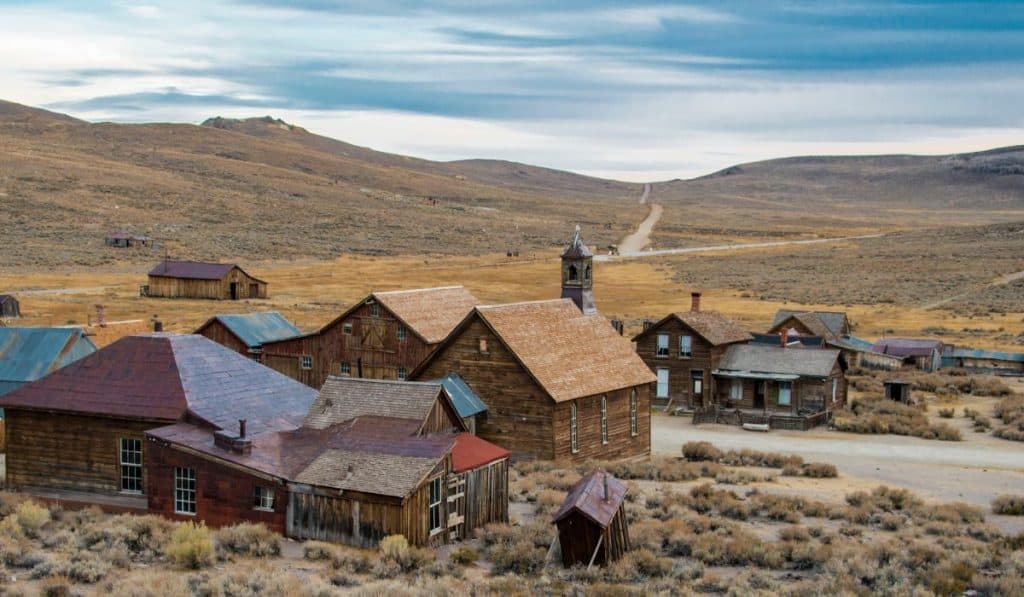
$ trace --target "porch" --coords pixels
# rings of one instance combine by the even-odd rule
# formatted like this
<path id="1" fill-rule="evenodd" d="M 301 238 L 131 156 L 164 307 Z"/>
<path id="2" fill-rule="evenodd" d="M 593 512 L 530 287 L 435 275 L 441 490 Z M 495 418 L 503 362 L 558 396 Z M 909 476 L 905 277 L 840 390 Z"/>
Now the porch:
<path id="1" fill-rule="evenodd" d="M 709 407 L 695 410 L 693 416 L 693 424 L 712 423 L 741 426 L 748 425 L 767 425 L 769 429 L 797 430 L 804 431 L 829 422 L 831 418 L 831 411 L 825 410 L 803 411 L 799 412 L 756 410 L 737 408 L 726 409 L 714 404 Z"/>

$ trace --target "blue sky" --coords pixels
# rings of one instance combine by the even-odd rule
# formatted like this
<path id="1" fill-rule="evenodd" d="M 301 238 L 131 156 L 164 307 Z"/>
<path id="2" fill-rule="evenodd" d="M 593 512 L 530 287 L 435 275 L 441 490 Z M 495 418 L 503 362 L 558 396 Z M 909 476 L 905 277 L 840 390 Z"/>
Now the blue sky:
<path id="1" fill-rule="evenodd" d="M 0 1 L 0 98 L 51 108 L 91 120 L 197 122 L 212 116 L 278 116 L 319 133 L 379 149 L 438 159 L 493 157 L 637 181 L 696 176 L 739 162 L 797 154 L 842 153 L 950 153 L 1024 142 L 1024 2 L 813 1 L 615 2 L 597 0 L 494 2 L 450 0 L 439 2 L 307 0 L 289 3 L 264 0 L 149 2 Z"/>

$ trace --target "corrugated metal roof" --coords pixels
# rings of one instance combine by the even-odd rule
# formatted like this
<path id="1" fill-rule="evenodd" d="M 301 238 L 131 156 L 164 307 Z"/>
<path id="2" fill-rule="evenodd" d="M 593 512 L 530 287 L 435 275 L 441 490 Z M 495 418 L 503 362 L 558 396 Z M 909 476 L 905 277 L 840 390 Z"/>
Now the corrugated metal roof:
<path id="1" fill-rule="evenodd" d="M 451 399 L 460 417 L 469 417 L 479 414 L 488 410 L 487 407 L 479 397 L 469 386 L 462 377 L 455 373 L 449 373 L 446 377 L 435 381 L 435 383 L 439 383 L 444 387 Z"/>
<path id="2" fill-rule="evenodd" d="M 1024 353 L 1015 353 L 965 348 L 957 348 L 952 351 L 952 358 L 959 358 L 984 359 L 1012 362 L 1024 362 Z"/>
<path id="3" fill-rule="evenodd" d="M 873 343 L 869 341 L 850 335 L 843 336 L 839 339 L 845 344 L 848 345 L 854 349 L 866 352 L 872 352 Z"/>
<path id="4" fill-rule="evenodd" d="M 931 356 L 933 351 L 942 349 L 943 344 L 940 340 L 922 339 L 892 338 L 882 338 L 872 346 L 872 350 L 879 353 L 904 357 L 916 357 Z"/>
<path id="5" fill-rule="evenodd" d="M 460 433 L 456 438 L 456 442 L 452 452 L 452 467 L 456 473 L 460 473 L 487 465 L 510 456 L 509 451 L 470 433 Z"/>
<path id="6" fill-rule="evenodd" d="M 197 330 L 197 333 L 215 320 L 220 322 L 250 348 L 258 348 L 266 343 L 288 339 L 303 335 L 301 331 L 293 324 L 277 312 L 257 312 L 259 313 L 236 314 L 221 314 L 215 316 Z"/>
<path id="7" fill-rule="evenodd" d="M 557 522 L 573 511 L 578 511 L 589 519 L 604 528 L 608 527 L 621 506 L 627 492 L 626 486 L 604 470 L 595 470 L 583 478 L 571 489 L 562 505 L 553 517 L 553 521 Z M 607 494 L 604 492 L 607 485 Z"/>
<path id="8" fill-rule="evenodd" d="M 755 373 L 793 375 L 824 378 L 830 375 L 840 354 L 839 350 L 831 349 L 803 348 L 793 347 L 787 348 L 765 345 L 750 344 L 729 346 L 719 366 L 719 371 L 723 374 Z"/>
<path id="9" fill-rule="evenodd" d="M 0 381 L 21 384 L 37 380 L 49 373 L 96 351 L 96 347 L 91 340 L 84 335 L 81 329 L 70 328 L 0 327 Z"/>

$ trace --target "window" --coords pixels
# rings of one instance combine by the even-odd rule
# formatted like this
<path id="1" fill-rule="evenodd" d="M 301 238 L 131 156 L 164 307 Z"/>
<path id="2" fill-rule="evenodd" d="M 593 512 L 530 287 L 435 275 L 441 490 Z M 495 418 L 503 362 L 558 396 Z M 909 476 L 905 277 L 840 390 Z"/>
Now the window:
<path id="1" fill-rule="evenodd" d="M 584 271 L 584 280 L 588 282 L 591 278 L 591 266 L 587 265 Z"/>
<path id="2" fill-rule="evenodd" d="M 779 382 L 778 389 L 778 405 L 791 405 L 791 382 Z"/>
<path id="3" fill-rule="evenodd" d="M 602 396 L 600 404 L 601 412 L 601 438 L 602 444 L 608 444 L 608 421 L 607 398 Z"/>
<path id="4" fill-rule="evenodd" d="M 669 357 L 669 334 L 657 334 L 657 343 L 656 356 L 661 357 Z"/>
<path id="5" fill-rule="evenodd" d="M 351 364 L 348 362 L 342 362 L 340 365 L 340 375 L 347 376 L 351 375 Z"/>
<path id="6" fill-rule="evenodd" d="M 683 335 L 679 337 L 679 358 L 692 358 L 692 337 L 687 335 Z"/>
<path id="7" fill-rule="evenodd" d="M 578 281 L 578 269 L 575 264 L 570 264 L 568 268 L 568 281 Z"/>
<path id="8" fill-rule="evenodd" d="M 638 435 L 638 394 L 636 389 L 632 389 L 630 397 L 630 427 L 631 435 L 635 437 Z"/>
<path id="9" fill-rule="evenodd" d="M 692 392 L 693 397 L 703 397 L 703 370 L 691 370 Z"/>
<path id="10" fill-rule="evenodd" d="M 739 379 L 733 379 L 731 383 L 730 392 L 730 401 L 741 401 L 743 398 L 743 381 Z"/>
<path id="11" fill-rule="evenodd" d="M 266 511 L 274 511 L 275 497 L 274 491 L 272 488 L 264 486 L 255 486 L 254 491 L 254 509 Z"/>
<path id="12" fill-rule="evenodd" d="M 142 493 L 143 489 L 142 474 L 142 441 L 138 439 L 121 438 L 120 443 L 121 491 L 133 493 Z"/>
<path id="13" fill-rule="evenodd" d="M 312 369 L 312 357 L 309 355 L 303 355 L 301 358 L 301 369 L 306 370 Z"/>
<path id="14" fill-rule="evenodd" d="M 431 534 L 439 532 L 442 526 L 442 519 L 441 505 L 442 501 L 441 488 L 441 478 L 438 477 L 430 481 L 429 490 L 429 530 Z"/>
<path id="15" fill-rule="evenodd" d="M 375 303 L 370 303 L 370 313 L 371 317 L 380 317 L 380 308 L 379 304 Z"/>
<path id="16" fill-rule="evenodd" d="M 406 368 L 400 366 L 397 370 L 397 379 L 400 380 L 405 380 L 406 378 Z"/>
<path id="17" fill-rule="evenodd" d="M 570 433 L 571 451 L 573 454 L 578 453 L 578 434 L 577 411 L 577 406 L 575 402 L 570 404 Z"/>
<path id="18" fill-rule="evenodd" d="M 399 341 L 405 341 L 407 337 L 407 329 L 403 326 L 399 326 L 397 330 L 397 337 Z"/>
<path id="19" fill-rule="evenodd" d="M 342 333 L 345 335 L 352 335 L 353 333 L 353 324 L 348 322 L 342 324 Z"/>
<path id="20" fill-rule="evenodd" d="M 488 354 L 488 344 L 486 338 L 481 337 L 478 340 L 479 353 L 484 354 Z"/>
<path id="21" fill-rule="evenodd" d="M 838 392 L 838 378 L 833 378 L 832 383 L 832 401 L 834 404 L 837 400 Z"/>
<path id="22" fill-rule="evenodd" d="M 656 397 L 661 398 L 666 398 L 669 394 L 669 369 L 658 369 L 656 373 L 657 375 Z"/>
<path id="23" fill-rule="evenodd" d="M 176 513 L 185 514 L 196 514 L 196 476 L 194 468 L 175 467 L 175 482 L 174 509 Z"/>

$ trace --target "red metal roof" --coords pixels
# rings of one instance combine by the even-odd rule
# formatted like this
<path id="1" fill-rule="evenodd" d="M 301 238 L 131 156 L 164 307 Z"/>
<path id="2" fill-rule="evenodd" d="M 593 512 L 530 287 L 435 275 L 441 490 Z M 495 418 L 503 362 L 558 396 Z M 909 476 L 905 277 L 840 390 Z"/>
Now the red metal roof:
<path id="1" fill-rule="evenodd" d="M 157 265 L 149 272 L 149 276 L 193 279 L 220 280 L 237 265 L 230 264 L 184 261 L 174 261 L 166 260 Z"/>
<path id="2" fill-rule="evenodd" d="M 572 512 L 576 510 L 603 528 L 607 528 L 624 500 L 627 489 L 625 485 L 603 470 L 597 469 L 580 480 L 570 491 L 563 504 L 553 517 L 553 522 L 558 522 Z M 607 479 L 607 496 L 605 492 L 605 483 Z"/>
<path id="3" fill-rule="evenodd" d="M 469 433 L 460 433 L 456 438 L 456 442 L 452 454 L 452 461 L 454 472 L 460 473 L 487 465 L 510 456 L 509 451 Z"/>

